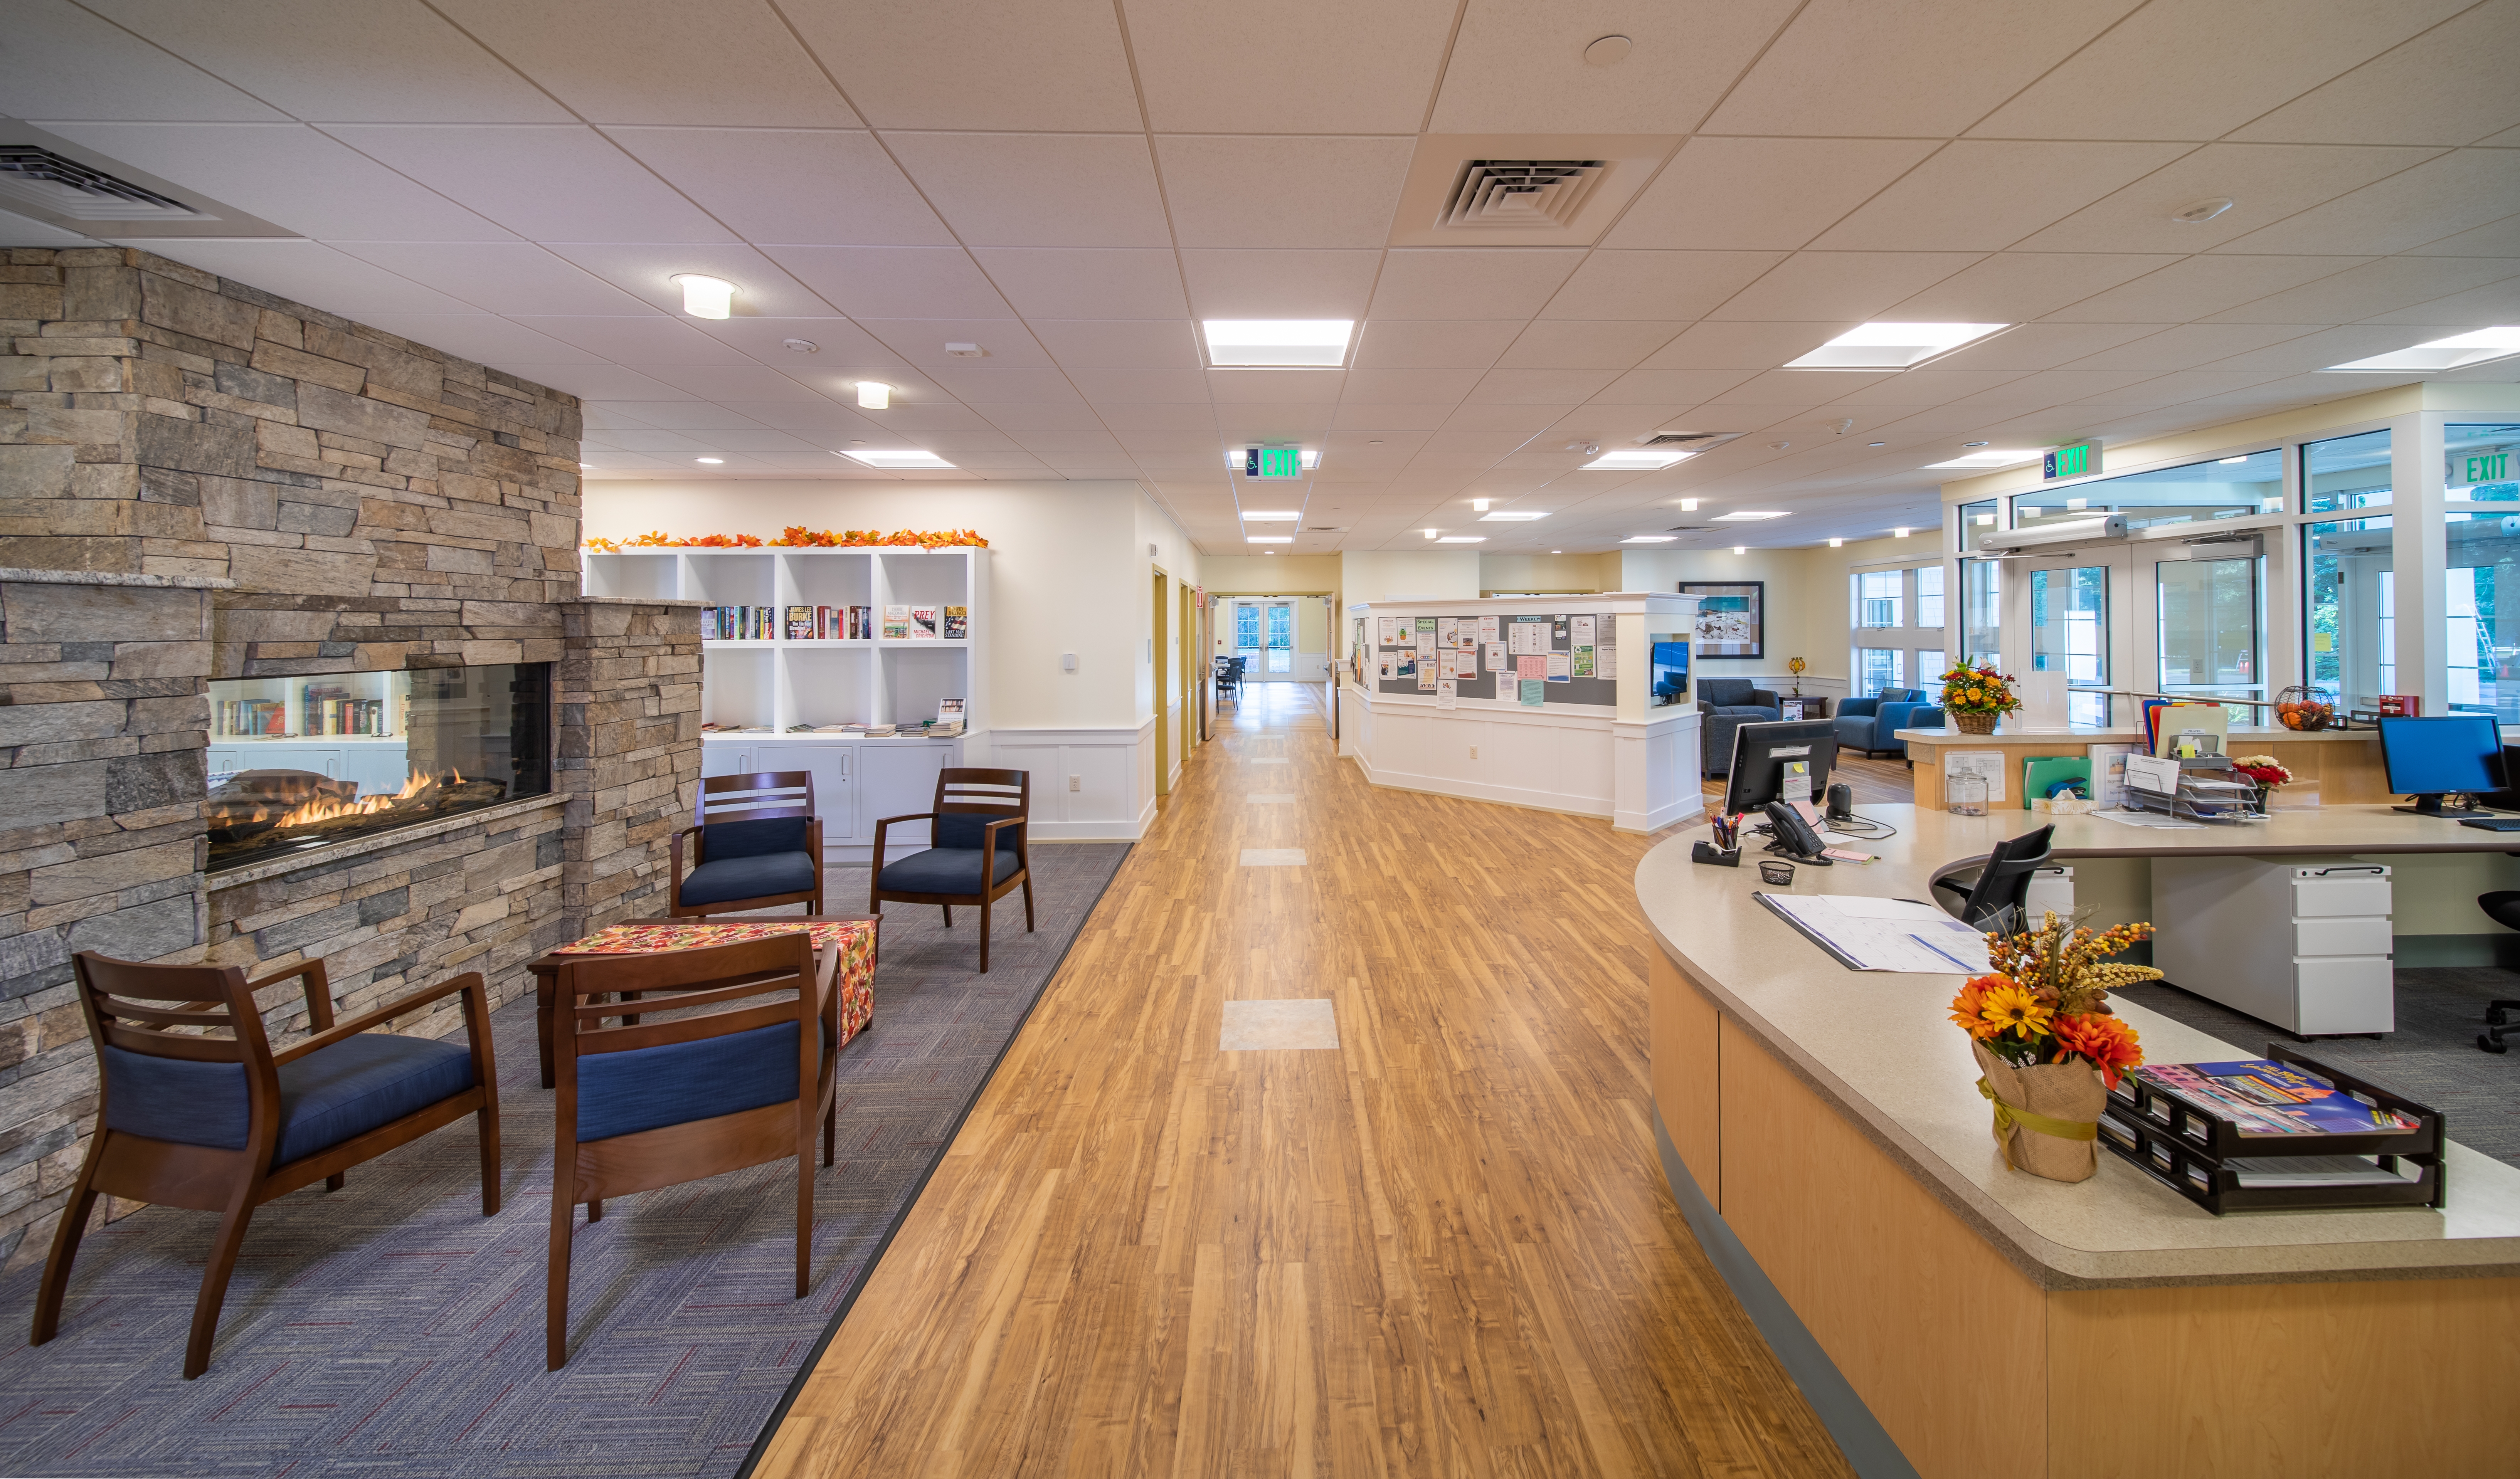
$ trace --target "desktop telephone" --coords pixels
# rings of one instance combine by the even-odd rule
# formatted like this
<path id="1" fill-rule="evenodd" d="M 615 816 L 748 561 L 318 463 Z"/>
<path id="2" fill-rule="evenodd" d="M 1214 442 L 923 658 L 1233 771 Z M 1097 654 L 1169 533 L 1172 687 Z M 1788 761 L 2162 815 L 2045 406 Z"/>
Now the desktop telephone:
<path id="1" fill-rule="evenodd" d="M 1800 811 L 1783 801 L 1770 801 L 1765 808 L 1775 841 L 1774 850 L 1790 854 L 1803 862 L 1825 865 L 1829 860 L 1822 856 L 1827 845 Z"/>

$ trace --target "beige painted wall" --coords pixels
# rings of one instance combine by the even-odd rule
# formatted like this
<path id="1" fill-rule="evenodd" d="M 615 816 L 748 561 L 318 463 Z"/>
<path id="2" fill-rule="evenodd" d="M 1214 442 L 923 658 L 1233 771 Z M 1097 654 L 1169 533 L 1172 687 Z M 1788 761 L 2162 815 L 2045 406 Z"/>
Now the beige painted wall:
<path id="1" fill-rule="evenodd" d="M 1547 592 L 1563 591 L 1605 592 L 1622 590 L 1623 562 L 1620 553 L 1556 556 L 1547 555 L 1522 556 L 1487 555 L 1480 556 L 1480 589 L 1487 591 L 1521 592 Z"/>

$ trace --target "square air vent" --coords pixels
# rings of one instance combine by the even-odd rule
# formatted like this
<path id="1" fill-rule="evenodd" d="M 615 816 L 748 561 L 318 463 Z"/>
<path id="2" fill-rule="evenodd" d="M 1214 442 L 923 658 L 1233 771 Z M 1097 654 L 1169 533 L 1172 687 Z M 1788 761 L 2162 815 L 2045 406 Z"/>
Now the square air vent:
<path id="1" fill-rule="evenodd" d="M 1471 159 L 1463 162 L 1436 223 L 1438 227 L 1507 228 L 1563 227 L 1572 221 L 1609 165 L 1599 159 L 1560 160 Z"/>
<path id="2" fill-rule="evenodd" d="M 169 219 L 202 219 L 204 215 L 180 202 L 41 147 L 22 144 L 0 144 L 0 199 L 65 216 L 97 221 L 150 221 Z"/>
<path id="3" fill-rule="evenodd" d="M 1649 447 L 1685 447 L 1701 452 L 1737 438 L 1743 433 L 1660 432 L 1639 440 L 1638 445 Z"/>

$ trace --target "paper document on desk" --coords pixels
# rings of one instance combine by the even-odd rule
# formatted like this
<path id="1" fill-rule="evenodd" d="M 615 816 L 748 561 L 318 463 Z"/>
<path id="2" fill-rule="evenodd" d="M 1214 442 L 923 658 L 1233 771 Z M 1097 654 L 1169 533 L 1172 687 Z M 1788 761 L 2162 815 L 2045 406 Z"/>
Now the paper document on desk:
<path id="1" fill-rule="evenodd" d="M 1763 893 L 1756 896 L 1856 969 L 1883 971 L 1974 975 L 1992 970 L 1983 933 L 1928 904 L 1849 896 L 1802 896 Z"/>
<path id="2" fill-rule="evenodd" d="M 2132 827 L 2164 829 L 2200 829 L 2206 824 L 2181 820 L 2164 814 L 2122 811 L 2099 811 L 2085 814 L 2098 819 Z"/>

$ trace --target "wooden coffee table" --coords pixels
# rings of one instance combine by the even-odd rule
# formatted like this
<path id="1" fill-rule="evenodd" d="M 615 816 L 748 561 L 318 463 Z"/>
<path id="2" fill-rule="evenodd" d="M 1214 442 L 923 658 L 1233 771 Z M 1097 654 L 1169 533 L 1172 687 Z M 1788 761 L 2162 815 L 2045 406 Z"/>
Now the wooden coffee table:
<path id="1" fill-rule="evenodd" d="M 743 925 L 775 925 L 786 929 L 820 924 L 863 923 L 876 927 L 878 950 L 870 950 L 867 969 L 871 978 L 879 946 L 880 917 L 870 915 L 824 916 L 758 919 L 643 918 L 613 921 L 607 929 L 622 927 L 689 929 L 696 938 L 692 949 L 709 943 L 705 933 L 711 926 Z M 562 947 L 526 964 L 536 982 L 537 1033 L 542 1088 L 555 1087 L 553 1053 L 553 1016 L 557 977 L 563 964 L 609 955 L 655 952 L 585 952 Z M 629 1014 L 624 1021 L 635 1024 L 638 1017 Z"/>

